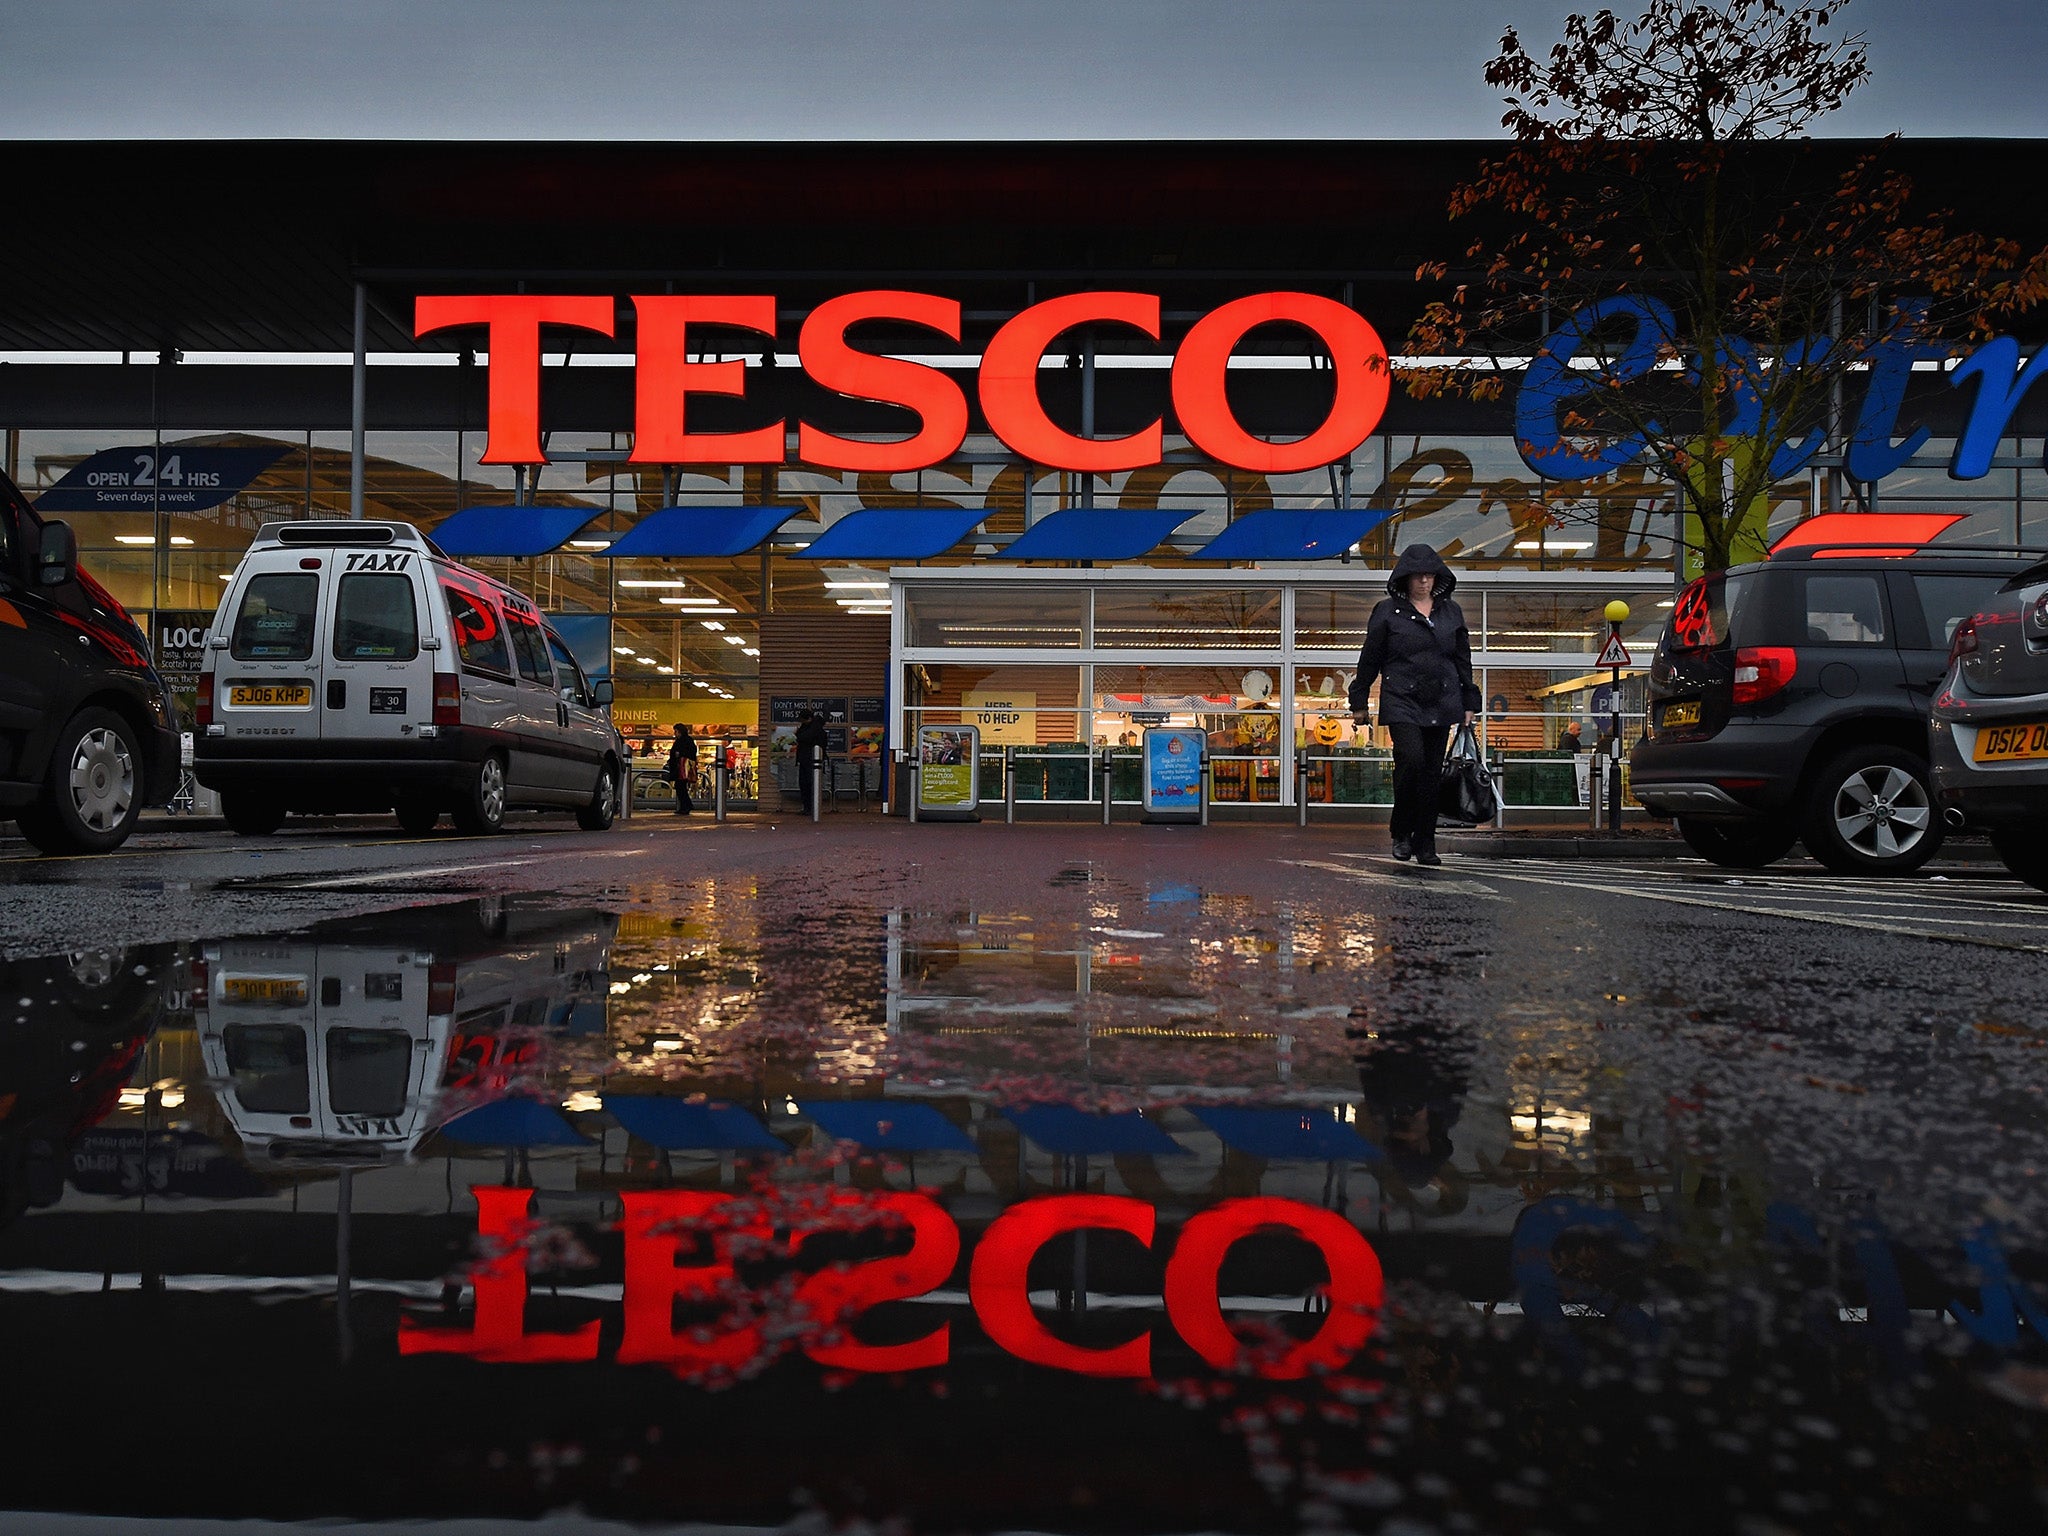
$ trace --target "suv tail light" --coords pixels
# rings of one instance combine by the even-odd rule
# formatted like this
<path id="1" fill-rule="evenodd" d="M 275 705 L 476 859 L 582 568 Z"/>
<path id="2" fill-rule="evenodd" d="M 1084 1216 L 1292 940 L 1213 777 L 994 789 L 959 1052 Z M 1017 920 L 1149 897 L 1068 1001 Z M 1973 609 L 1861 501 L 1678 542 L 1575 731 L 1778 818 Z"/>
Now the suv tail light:
<path id="1" fill-rule="evenodd" d="M 194 700 L 194 724 L 197 731 L 203 734 L 214 722 L 214 703 L 215 675 L 211 665 L 211 652 L 197 678 Z"/>
<path id="2" fill-rule="evenodd" d="M 434 677 L 432 722 L 437 726 L 459 726 L 461 722 L 461 703 L 460 682 L 458 674 L 437 672 Z"/>
<path id="3" fill-rule="evenodd" d="M 1755 703 L 1774 695 L 1790 683 L 1796 673 L 1797 653 L 1792 647 L 1745 647 L 1736 649 L 1732 701 L 1736 705 Z"/>
<path id="4" fill-rule="evenodd" d="M 1981 647 L 1975 617 L 1963 619 L 1958 625 L 1953 635 L 1947 661 L 1951 667 L 1963 658 L 1977 653 Z"/>

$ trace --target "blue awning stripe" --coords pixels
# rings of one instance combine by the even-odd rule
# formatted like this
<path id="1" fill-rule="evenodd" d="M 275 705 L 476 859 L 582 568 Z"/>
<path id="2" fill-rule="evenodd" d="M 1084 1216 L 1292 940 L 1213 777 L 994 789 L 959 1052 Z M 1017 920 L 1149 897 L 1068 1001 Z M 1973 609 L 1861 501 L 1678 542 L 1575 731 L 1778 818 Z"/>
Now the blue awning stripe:
<path id="1" fill-rule="evenodd" d="M 502 504 L 472 506 L 443 521 L 430 534 L 435 544 L 446 553 L 457 558 L 486 557 L 531 557 L 553 552 L 605 512 L 601 507 L 580 506 L 564 507 Z"/>
<path id="2" fill-rule="evenodd" d="M 1125 511 L 1075 507 L 1049 514 L 1001 551 L 1000 558 L 1012 560 L 1136 559 L 1156 547 L 1179 526 L 1202 513 L 1200 508 Z"/>
<path id="3" fill-rule="evenodd" d="M 1315 560 L 1338 558 L 1392 513 L 1391 509 L 1354 509 L 1348 510 L 1297 511 L 1265 510 L 1242 516 L 1190 558 L 1206 560 Z"/>
<path id="4" fill-rule="evenodd" d="M 605 551 L 606 558 L 681 557 L 733 557 L 754 549 L 803 509 L 795 506 L 692 506 L 676 505 L 650 512 Z"/>
<path id="5" fill-rule="evenodd" d="M 843 516 L 820 535 L 807 549 L 797 552 L 797 558 L 813 560 L 916 560 L 940 555 L 963 539 L 990 514 L 985 510 L 931 509 L 861 509 Z"/>

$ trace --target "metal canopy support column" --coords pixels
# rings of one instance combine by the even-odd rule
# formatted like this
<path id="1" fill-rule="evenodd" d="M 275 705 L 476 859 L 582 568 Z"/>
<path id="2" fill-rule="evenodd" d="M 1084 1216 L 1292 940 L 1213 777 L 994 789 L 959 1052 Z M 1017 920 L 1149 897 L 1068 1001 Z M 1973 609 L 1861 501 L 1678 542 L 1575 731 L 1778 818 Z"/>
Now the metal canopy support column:
<path id="1" fill-rule="evenodd" d="M 358 281 L 354 288 L 350 489 L 350 518 L 361 519 L 364 514 L 366 379 L 366 329 L 367 287 Z"/>

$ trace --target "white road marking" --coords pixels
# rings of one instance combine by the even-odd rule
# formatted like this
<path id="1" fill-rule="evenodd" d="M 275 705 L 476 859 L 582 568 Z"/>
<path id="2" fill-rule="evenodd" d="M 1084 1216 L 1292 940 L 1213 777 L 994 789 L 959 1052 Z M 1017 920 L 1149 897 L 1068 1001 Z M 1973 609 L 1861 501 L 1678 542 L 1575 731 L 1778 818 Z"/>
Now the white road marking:
<path id="1" fill-rule="evenodd" d="M 2048 943 L 2025 943 L 1957 931 L 1944 931 L 1899 921 L 1890 922 L 1852 915 L 1742 901 L 1727 901 L 1612 883 L 1588 878 L 1562 878 L 1522 872 L 1499 872 L 1491 878 L 1555 889 L 1598 892 L 1644 900 L 1748 915 L 1767 916 L 1898 936 L 1963 943 L 2025 952 L 2048 954 Z M 1963 927 L 2021 927 L 2038 930 L 2041 925 L 1969 921 Z"/>
<path id="2" fill-rule="evenodd" d="M 516 859 L 433 866 L 305 880 L 292 878 L 261 881 L 265 885 L 274 888 L 306 889 L 418 879 L 475 871 L 523 867 L 548 861 L 535 858 Z M 638 856 L 647 850 L 641 849 L 607 851 L 579 856 L 589 858 L 617 858 Z"/>

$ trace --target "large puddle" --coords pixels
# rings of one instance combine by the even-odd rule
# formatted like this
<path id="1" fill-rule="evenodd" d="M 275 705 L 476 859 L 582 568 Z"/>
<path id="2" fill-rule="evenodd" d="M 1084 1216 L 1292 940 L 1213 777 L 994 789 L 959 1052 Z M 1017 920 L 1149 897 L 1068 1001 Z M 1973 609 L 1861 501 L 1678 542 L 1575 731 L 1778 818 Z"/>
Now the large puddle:
<path id="1" fill-rule="evenodd" d="M 1434 919 L 1425 944 L 1394 918 L 1110 877 L 1084 864 L 998 911 L 815 905 L 743 881 L 631 892 L 611 911 L 511 898 L 421 907 L 288 933 L 0 963 L 0 1307 L 13 1403 L 8 1506 L 107 1513 L 277 1517 L 527 1516 L 572 1505 L 626 1520 L 1062 1531 L 2015 1530 L 2048 1515 L 2048 1278 L 2040 1232 L 2041 1030 L 2030 1010 L 1867 1031 L 1838 978 L 1781 976 L 1753 1009 L 1630 990 L 1637 978 L 1562 944 L 1537 968 L 1503 975 L 1468 920 Z"/>

